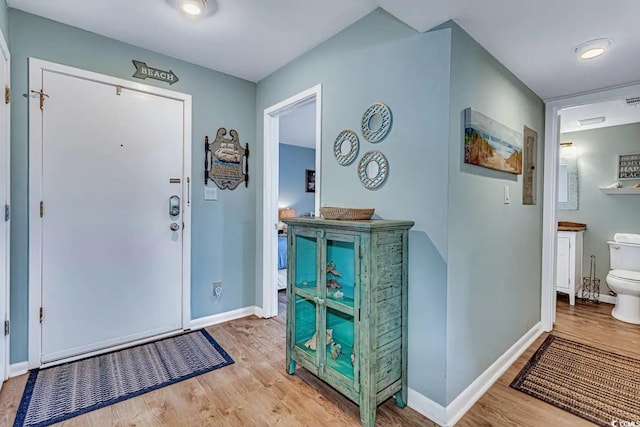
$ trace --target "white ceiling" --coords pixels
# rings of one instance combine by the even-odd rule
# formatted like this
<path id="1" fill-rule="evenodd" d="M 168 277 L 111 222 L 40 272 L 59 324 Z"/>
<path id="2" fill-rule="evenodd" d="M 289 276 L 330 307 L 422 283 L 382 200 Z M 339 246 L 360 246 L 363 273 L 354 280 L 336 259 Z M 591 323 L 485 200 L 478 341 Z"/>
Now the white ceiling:
<path id="1" fill-rule="evenodd" d="M 640 16 L 640 0 L 565 0 L 551 1 L 531 0 L 527 1 L 501 0 L 377 0 L 380 5 L 419 31 L 425 31 L 449 19 L 453 19 L 494 56 L 538 95 L 545 100 L 607 87 L 621 85 L 640 80 L 640 27 L 637 23 Z M 578 59 L 572 50 L 580 43 L 602 37 L 612 38 L 614 43 L 605 56 L 588 61 Z"/>
<path id="2" fill-rule="evenodd" d="M 280 0 L 217 0 L 218 8 L 215 14 L 195 22 L 184 17 L 169 5 L 170 0 L 7 0 L 10 6 L 194 63 L 253 81 L 258 81 L 380 6 L 419 31 L 425 31 L 450 19 L 454 20 L 544 100 L 611 86 L 621 85 L 640 80 L 640 27 L 636 23 L 640 12 L 640 0 L 617 0 L 613 2 L 597 0 L 524 1 L 502 0 L 328 0 L 318 1 Z M 590 61 L 578 61 L 572 49 L 581 42 L 600 37 L 614 38 L 614 43 L 606 56 Z"/>
<path id="3" fill-rule="evenodd" d="M 217 0 L 217 11 L 213 15 L 197 20 L 187 18 L 166 0 L 7 0 L 9 6 L 173 57 L 255 82 L 269 75 L 301 54 L 309 50 L 377 8 L 373 0 L 333 0 L 311 1 L 289 0 Z"/>
<path id="4" fill-rule="evenodd" d="M 599 103 L 586 105 L 562 110 L 561 115 L 561 133 L 580 131 L 640 122 L 640 104 L 632 105 L 627 105 L 625 99 L 621 99 Z M 578 120 L 588 119 L 597 117 L 605 117 L 605 121 L 601 123 L 597 124 L 581 126 Z"/>
<path id="5" fill-rule="evenodd" d="M 280 143 L 315 149 L 315 114 L 316 104 L 315 101 L 295 109 L 285 115 L 279 117 L 279 129 Z"/>

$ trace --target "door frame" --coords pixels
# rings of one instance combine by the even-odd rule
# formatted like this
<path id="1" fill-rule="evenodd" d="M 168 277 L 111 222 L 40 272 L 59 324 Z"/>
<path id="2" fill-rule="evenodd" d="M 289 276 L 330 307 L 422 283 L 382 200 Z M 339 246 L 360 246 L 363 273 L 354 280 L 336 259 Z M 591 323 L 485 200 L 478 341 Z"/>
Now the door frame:
<path id="1" fill-rule="evenodd" d="M 545 104 L 546 109 L 545 116 L 544 171 L 543 231 L 542 262 L 541 304 L 541 317 L 542 329 L 548 332 L 552 330 L 555 319 L 555 285 L 557 233 L 557 195 L 559 168 L 560 146 L 560 113 L 564 109 L 636 96 L 640 96 L 640 83 L 605 89 L 572 96 L 549 100 Z"/>
<path id="2" fill-rule="evenodd" d="M 41 363 L 41 342 L 42 333 L 39 315 L 42 299 L 42 221 L 40 216 L 39 205 L 42 198 L 42 112 L 39 106 L 39 95 L 33 96 L 32 91 L 40 92 L 42 86 L 42 71 L 48 71 L 92 81 L 125 89 L 182 101 L 184 106 L 183 127 L 183 164 L 182 189 L 188 200 L 183 206 L 182 282 L 182 330 L 190 328 L 191 315 L 190 311 L 191 251 L 191 176 L 192 104 L 191 95 L 151 86 L 42 60 L 30 57 L 28 61 L 29 75 L 29 205 L 28 209 L 29 221 L 29 267 L 28 280 L 29 296 L 28 369 L 34 369 L 45 365 Z M 159 338 L 153 337 L 45 364 L 48 366 L 94 355 Z M 161 336 L 176 334 L 172 332 Z"/>
<path id="3" fill-rule="evenodd" d="M 5 296 L 5 307 L 0 307 L 0 315 L 3 314 L 2 321 L 10 321 L 10 259 L 11 215 L 8 220 L 3 222 L 3 226 L 6 230 L 5 255 L 5 259 L 0 262 L 4 262 L 5 268 L 5 278 L 3 278 L 4 289 L 0 285 L 0 292 L 3 292 Z M 2 137 L 6 145 L 3 150 L 7 160 L 7 168 L 5 176 L 6 196 L 6 202 L 10 207 L 11 159 L 11 140 L 10 136 L 11 120 L 11 103 L 5 104 L 6 109 L 5 113 L 6 127 L 5 133 Z M 10 52 L 2 31 L 0 31 L 0 60 L 4 62 L 6 85 L 11 88 L 10 69 Z M 2 368 L 2 375 L 0 379 L 0 383 L 9 378 L 10 354 L 10 335 L 3 335 L 5 350 L 5 364 Z"/>
<path id="4" fill-rule="evenodd" d="M 305 105 L 315 100 L 316 106 L 315 127 L 315 148 L 316 152 L 315 161 L 316 178 L 315 185 L 315 215 L 318 217 L 321 197 L 321 160 L 322 94 L 322 83 L 298 93 L 264 110 L 264 140 L 263 163 L 263 205 L 262 212 L 263 224 L 262 291 L 263 295 L 262 308 L 262 316 L 266 318 L 277 316 L 278 312 L 277 278 L 277 234 L 279 186 L 279 117 L 298 107 Z"/>

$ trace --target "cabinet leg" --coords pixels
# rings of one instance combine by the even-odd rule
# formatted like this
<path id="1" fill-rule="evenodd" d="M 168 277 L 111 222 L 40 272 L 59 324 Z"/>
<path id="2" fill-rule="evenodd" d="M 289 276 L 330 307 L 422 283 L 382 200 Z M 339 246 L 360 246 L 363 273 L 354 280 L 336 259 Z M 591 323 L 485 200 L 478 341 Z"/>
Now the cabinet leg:
<path id="1" fill-rule="evenodd" d="M 407 394 L 405 389 L 404 389 L 400 391 L 398 391 L 395 395 L 396 404 L 399 408 L 403 408 L 406 407 L 407 398 L 406 394 Z"/>
<path id="2" fill-rule="evenodd" d="M 295 373 L 296 367 L 296 361 L 294 360 L 290 360 L 288 366 L 288 368 L 287 373 L 291 375 Z"/>
<path id="3" fill-rule="evenodd" d="M 360 407 L 360 411 L 361 423 L 362 427 L 375 427 L 376 415 L 377 407 L 376 403 L 375 394 L 374 394 L 372 399 L 361 398 Z"/>
<path id="4" fill-rule="evenodd" d="M 572 306 L 575 305 L 575 295 L 574 293 L 570 293 L 569 297 L 570 301 L 570 305 Z"/>

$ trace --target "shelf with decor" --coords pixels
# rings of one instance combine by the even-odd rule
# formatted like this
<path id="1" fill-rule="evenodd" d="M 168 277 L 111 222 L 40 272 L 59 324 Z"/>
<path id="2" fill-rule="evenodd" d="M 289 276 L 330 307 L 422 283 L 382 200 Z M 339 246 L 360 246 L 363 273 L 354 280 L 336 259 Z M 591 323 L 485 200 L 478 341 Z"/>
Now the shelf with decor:
<path id="1" fill-rule="evenodd" d="M 294 374 L 297 366 L 301 366 L 329 384 L 360 406 L 362 426 L 374 426 L 377 406 L 394 395 L 398 406 L 405 407 L 407 399 L 407 379 L 408 231 L 414 224 L 410 221 L 369 220 L 357 221 L 292 218 L 283 220 L 288 226 L 288 278 L 287 335 L 286 356 L 288 374 Z"/>
<path id="2" fill-rule="evenodd" d="M 617 195 L 640 195 L 640 188 L 630 187 L 624 187 L 620 188 L 600 188 L 600 190 L 606 194 Z"/>

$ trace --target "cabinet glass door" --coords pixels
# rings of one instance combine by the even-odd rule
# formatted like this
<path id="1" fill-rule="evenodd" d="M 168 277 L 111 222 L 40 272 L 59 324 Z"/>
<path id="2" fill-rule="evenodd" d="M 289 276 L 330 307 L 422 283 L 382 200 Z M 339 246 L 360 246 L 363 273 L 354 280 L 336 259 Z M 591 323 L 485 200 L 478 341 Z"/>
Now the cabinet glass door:
<path id="1" fill-rule="evenodd" d="M 325 366 L 325 374 L 338 377 L 349 384 L 357 383 L 357 349 L 353 347 L 357 339 L 356 314 L 359 307 L 359 290 L 356 284 L 359 279 L 359 243 L 358 236 L 327 233 L 324 254 L 324 267 L 321 279 L 325 284 L 324 304 L 326 340 L 327 344 L 324 356 Z"/>
<path id="2" fill-rule="evenodd" d="M 319 252 L 319 233 L 311 231 L 297 231 L 292 232 L 292 252 L 294 256 L 291 261 L 296 267 L 290 271 L 290 289 L 294 294 L 295 305 L 289 312 L 293 317 L 295 348 L 306 358 L 308 362 L 316 366 L 320 365 L 320 357 L 317 350 L 321 344 L 317 332 L 319 327 L 318 314 L 319 289 L 318 284 L 319 274 L 318 270 Z"/>

